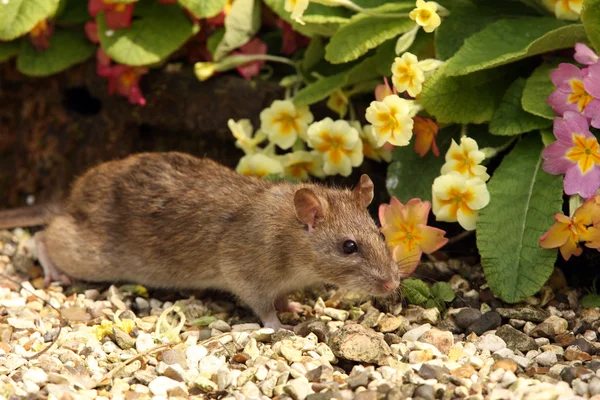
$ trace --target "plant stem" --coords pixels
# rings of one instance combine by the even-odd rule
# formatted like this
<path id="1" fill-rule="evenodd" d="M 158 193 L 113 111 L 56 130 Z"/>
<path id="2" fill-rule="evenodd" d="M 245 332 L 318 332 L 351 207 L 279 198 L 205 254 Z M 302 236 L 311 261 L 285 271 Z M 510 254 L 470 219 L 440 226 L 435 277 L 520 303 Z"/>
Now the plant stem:
<path id="1" fill-rule="evenodd" d="M 446 242 L 446 246 L 453 244 L 462 240 L 470 236 L 476 232 L 474 231 L 464 231 L 449 239 L 447 243 Z"/>

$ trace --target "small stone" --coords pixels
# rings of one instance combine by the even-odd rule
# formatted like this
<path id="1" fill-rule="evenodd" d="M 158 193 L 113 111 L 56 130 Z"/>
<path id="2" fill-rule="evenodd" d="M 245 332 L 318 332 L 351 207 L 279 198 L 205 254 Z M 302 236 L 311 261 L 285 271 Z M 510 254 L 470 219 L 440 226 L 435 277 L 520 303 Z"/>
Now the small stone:
<path id="1" fill-rule="evenodd" d="M 586 396 L 588 393 L 588 384 L 579 379 L 576 379 L 571 382 L 571 384 L 575 393 L 580 396 Z"/>
<path id="2" fill-rule="evenodd" d="M 583 333 L 583 337 L 588 341 L 589 341 L 593 342 L 596 341 L 598 337 L 596 332 L 592 330 L 587 330 Z"/>
<path id="3" fill-rule="evenodd" d="M 217 385 L 219 390 L 224 390 L 231 385 L 231 384 L 233 380 L 233 375 L 230 370 L 226 367 L 224 366 L 219 369 L 217 373 Z"/>
<path id="4" fill-rule="evenodd" d="M 414 350 L 416 351 L 411 351 L 408 358 L 410 364 L 414 364 L 423 363 L 429 361 L 433 359 L 433 352 L 430 350 Z"/>
<path id="5" fill-rule="evenodd" d="M 10 342 L 13 331 L 13 327 L 8 324 L 0 324 L 0 341 L 4 343 L 8 343 Z"/>
<path id="6" fill-rule="evenodd" d="M 311 391 L 310 384 L 306 378 L 300 377 L 301 378 L 296 378 L 289 381 L 284 388 L 284 392 L 290 395 L 293 400 L 304 400 L 308 395 Z"/>
<path id="7" fill-rule="evenodd" d="M 289 340 L 289 339 L 294 337 L 295 336 L 294 332 L 287 329 L 279 329 L 271 335 L 271 339 L 273 343 L 278 342 L 285 340 Z"/>
<path id="8" fill-rule="evenodd" d="M 593 355 L 597 354 L 598 349 L 594 346 L 587 340 L 583 338 L 576 338 L 571 344 L 571 346 L 576 346 L 582 351 L 591 355 Z"/>
<path id="9" fill-rule="evenodd" d="M 517 350 L 525 353 L 530 350 L 536 350 L 538 347 L 534 339 L 525 334 L 509 325 L 504 325 L 497 329 L 495 334 L 506 342 L 507 347 L 513 350 Z"/>
<path id="10" fill-rule="evenodd" d="M 38 385 L 40 385 L 45 384 L 48 380 L 48 375 L 46 372 L 39 368 L 32 368 L 28 370 L 22 375 L 22 379 L 28 381 L 32 382 Z"/>
<path id="11" fill-rule="evenodd" d="M 297 349 L 293 347 L 292 343 L 285 343 L 281 345 L 280 351 L 283 356 L 291 363 L 294 362 L 298 362 L 302 360 L 302 351 Z"/>
<path id="12" fill-rule="evenodd" d="M 600 377 L 594 377 L 588 382 L 588 386 L 589 394 L 593 396 L 598 395 L 600 395 Z"/>
<path id="13" fill-rule="evenodd" d="M 335 356 L 349 360 L 354 361 L 370 363 L 378 363 L 392 353 L 390 348 L 380 335 L 358 324 L 345 325 L 332 334 L 330 342 L 330 346 Z"/>
<path id="14" fill-rule="evenodd" d="M 566 367 L 562 370 L 560 374 L 560 378 L 564 381 L 570 384 L 573 380 L 578 378 L 584 380 L 590 379 L 595 376 L 594 372 L 587 368 L 576 366 L 571 367 Z"/>
<path id="15" fill-rule="evenodd" d="M 505 371 L 509 371 L 513 373 L 516 372 L 516 371 L 518 367 L 517 363 L 513 360 L 509 359 L 500 359 L 495 362 L 492 366 L 492 370 L 496 371 L 494 370 L 502 369 Z"/>
<path id="16" fill-rule="evenodd" d="M 202 376 L 198 376 L 194 381 L 194 386 L 204 392 L 210 392 L 214 391 L 219 390 L 219 389 L 218 385 L 209 379 L 206 378 Z"/>
<path id="17" fill-rule="evenodd" d="M 445 375 L 449 374 L 448 368 L 427 364 L 423 364 L 419 370 L 418 375 L 425 380 L 430 379 L 434 379 L 438 381 L 441 381 Z"/>
<path id="18" fill-rule="evenodd" d="M 394 332 L 398 330 L 402 327 L 406 330 L 409 325 L 408 321 L 404 318 L 400 316 L 396 317 L 387 317 L 382 319 L 379 323 L 379 331 L 383 333 L 387 333 Z"/>
<path id="19" fill-rule="evenodd" d="M 402 339 L 409 342 L 413 342 L 418 340 L 421 336 L 431 329 L 431 325 L 429 324 L 424 324 L 408 331 L 402 336 Z"/>
<path id="20" fill-rule="evenodd" d="M 418 338 L 420 342 L 428 343 L 436 347 L 442 354 L 447 355 L 450 349 L 454 344 L 454 337 L 451 332 L 446 331 L 442 331 L 436 328 L 433 328 Z"/>
<path id="21" fill-rule="evenodd" d="M 262 342 L 264 343 L 273 341 L 272 340 L 272 335 L 274 334 L 274 330 L 270 328 L 262 328 L 258 330 L 251 333 L 250 337 L 254 339 L 258 342 Z"/>
<path id="22" fill-rule="evenodd" d="M 161 357 L 162 361 L 168 365 L 172 365 L 177 364 L 186 369 L 186 354 L 182 350 L 178 349 L 169 349 L 161 353 Z"/>
<path id="23" fill-rule="evenodd" d="M 546 337 L 551 338 L 557 335 L 560 335 L 566 332 L 568 327 L 568 323 L 565 319 L 555 316 L 550 316 L 536 327 L 531 333 L 532 336 L 539 337 Z"/>
<path id="24" fill-rule="evenodd" d="M 568 347 L 570 345 L 575 341 L 575 337 L 573 333 L 568 332 L 560 335 L 556 335 L 554 338 L 555 343 L 556 343 L 560 346 L 564 347 Z"/>
<path id="25" fill-rule="evenodd" d="M 502 318 L 509 319 L 517 319 L 526 321 L 537 322 L 542 322 L 547 319 L 550 315 L 550 313 L 546 311 L 534 308 L 528 307 L 522 308 L 497 308 L 495 312 L 498 312 Z"/>
<path id="26" fill-rule="evenodd" d="M 355 389 L 360 386 L 366 387 L 368 385 L 369 381 L 369 373 L 368 371 L 364 371 L 356 373 L 353 371 L 348 378 L 348 385 L 349 385 L 351 389 Z"/>
<path id="27" fill-rule="evenodd" d="M 430 308 L 423 311 L 421 319 L 419 322 L 422 323 L 438 324 L 440 317 L 440 312 L 438 308 Z"/>
<path id="28" fill-rule="evenodd" d="M 128 334 L 118 327 L 114 325 L 113 330 L 113 337 L 116 343 L 121 349 L 126 350 L 130 349 L 136 346 L 136 339 L 133 338 Z"/>
<path id="29" fill-rule="evenodd" d="M 16 329 L 22 329 L 35 330 L 36 328 L 34 322 L 30 320 L 27 320 L 19 318 L 7 318 L 7 321 L 9 325 Z"/>
<path id="30" fill-rule="evenodd" d="M 311 382 L 325 382 L 333 380 L 333 368 L 325 365 L 320 365 L 319 367 L 312 369 L 306 373 L 305 377 Z"/>
<path id="31" fill-rule="evenodd" d="M 254 331 L 261 328 L 259 324 L 255 323 L 243 323 L 245 324 L 241 324 L 233 325 L 232 330 L 232 332 Z"/>
<path id="32" fill-rule="evenodd" d="M 512 371 L 506 371 L 503 377 L 500 382 L 500 383 L 503 387 L 507 387 L 511 385 L 515 382 L 516 382 L 518 378 L 517 377 Z"/>
<path id="33" fill-rule="evenodd" d="M 415 397 L 419 397 L 425 400 L 433 400 L 435 397 L 434 389 L 433 386 L 425 385 L 419 385 L 416 389 L 413 396 Z"/>
<path id="34" fill-rule="evenodd" d="M 187 396 L 188 392 L 186 387 L 181 383 L 167 377 L 161 376 L 151 381 L 148 386 L 150 392 L 156 396 Z"/>
<path id="35" fill-rule="evenodd" d="M 308 334 L 313 333 L 316 335 L 320 342 L 327 343 L 329 339 L 329 333 L 325 322 L 318 320 L 312 320 L 305 321 L 299 324 L 294 327 L 294 332 L 298 335 L 304 337 L 308 336 Z"/>
<path id="36" fill-rule="evenodd" d="M 192 367 L 197 368 L 200 360 L 208 354 L 207 350 L 204 346 L 198 345 L 195 345 L 187 347 L 185 355 L 186 355 L 186 359 L 188 366 Z"/>
<path id="37" fill-rule="evenodd" d="M 507 347 L 506 342 L 501 338 L 495 335 L 487 334 L 489 335 L 484 335 L 477 339 L 475 342 L 476 347 L 481 350 L 488 350 L 493 353 L 494 352 Z"/>
<path id="38" fill-rule="evenodd" d="M 542 353 L 535 357 L 535 360 L 539 365 L 544 366 L 550 367 L 557 363 L 558 361 L 556 353 L 551 351 L 546 351 Z"/>
<path id="39" fill-rule="evenodd" d="M 484 314 L 475 322 L 466 328 L 465 333 L 467 334 L 474 333 L 480 336 L 484 333 L 491 330 L 495 329 L 500 326 L 501 322 L 501 318 L 500 314 L 495 311 L 491 311 Z"/>
<path id="40" fill-rule="evenodd" d="M 360 324 L 368 328 L 373 328 L 379 321 L 382 314 L 377 308 L 370 306 L 366 311 L 362 318 L 362 320 Z"/>
<path id="41" fill-rule="evenodd" d="M 260 395 L 260 389 L 253 382 L 249 381 L 244 384 L 240 390 L 240 392 L 245 398 L 254 399 L 258 399 Z"/>
<path id="42" fill-rule="evenodd" d="M 565 350 L 564 355 L 565 359 L 568 361 L 586 361 L 591 360 L 592 356 L 589 354 L 583 351 L 581 351 L 579 347 L 575 345 L 571 345 Z"/>
<path id="43" fill-rule="evenodd" d="M 230 332 L 231 330 L 231 326 L 223 320 L 219 320 L 217 319 L 207 326 L 211 329 L 216 329 L 222 332 Z"/>
<path id="44" fill-rule="evenodd" d="M 395 334 L 391 333 L 387 333 L 384 335 L 384 339 L 388 345 L 396 344 L 401 343 L 402 339 L 401 337 Z"/>
<path id="45" fill-rule="evenodd" d="M 335 320 L 342 321 L 346 321 L 344 320 L 348 319 L 349 313 L 348 311 L 344 310 L 335 309 L 335 308 L 326 307 L 324 310 L 325 315 L 329 316 Z"/>
<path id="46" fill-rule="evenodd" d="M 466 364 L 461 367 L 455 369 L 450 372 L 451 375 L 458 378 L 470 378 L 474 373 L 475 375 L 476 371 L 473 366 L 470 365 L 470 364 Z"/>
<path id="47" fill-rule="evenodd" d="M 378 394 L 376 391 L 368 390 L 364 390 L 354 395 L 354 400 L 377 400 L 378 398 Z"/>
<path id="48" fill-rule="evenodd" d="M 474 323 L 481 318 L 482 314 L 479 310 L 471 308 L 465 308 L 458 312 L 458 313 L 455 317 L 455 322 L 458 327 L 462 329 L 465 329 Z"/>
<path id="49" fill-rule="evenodd" d="M 154 338 L 153 340 L 152 336 L 144 332 L 140 332 L 136 340 L 135 346 L 138 353 L 144 352 L 151 349 L 151 348 L 155 347 Z"/>
<path id="50" fill-rule="evenodd" d="M 250 357 L 250 359 L 254 359 L 260 355 L 260 351 L 259 351 L 256 339 L 252 338 L 244 348 L 243 351 L 246 355 Z"/>

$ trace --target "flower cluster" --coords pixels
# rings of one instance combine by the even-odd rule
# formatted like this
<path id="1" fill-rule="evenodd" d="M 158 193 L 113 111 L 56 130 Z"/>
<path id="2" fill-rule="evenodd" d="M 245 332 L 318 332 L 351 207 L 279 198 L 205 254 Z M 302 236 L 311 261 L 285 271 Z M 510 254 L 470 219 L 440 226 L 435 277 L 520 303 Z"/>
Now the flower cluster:
<path id="1" fill-rule="evenodd" d="M 540 239 L 540 246 L 544 248 L 559 248 L 561 254 L 566 261 L 573 255 L 578 256 L 583 253 L 582 243 L 589 248 L 600 249 L 600 195 L 594 195 L 585 201 L 573 214 L 572 219 L 560 213 L 556 213 L 554 217 L 556 222 Z"/>
<path id="2" fill-rule="evenodd" d="M 396 197 L 392 197 L 389 204 L 381 204 L 379 208 L 379 218 L 382 226 L 381 231 L 384 235 L 386 242 L 392 253 L 394 259 L 399 265 L 402 278 L 411 275 L 416 267 L 423 253 L 430 254 L 444 246 L 448 241 L 443 230 L 427 226 L 427 220 L 431 206 L 428 201 L 423 202 L 419 199 L 411 199 L 404 206 Z"/>
<path id="3" fill-rule="evenodd" d="M 477 142 L 473 138 L 463 137 L 459 146 L 453 139 L 451 145 L 445 157 L 446 162 L 441 169 L 441 175 L 434 180 L 432 187 L 433 212 L 438 221 L 451 222 L 457 222 L 466 230 L 475 230 L 479 211 L 489 203 L 490 198 L 486 183 L 489 178 L 486 167 L 479 164 L 484 160 L 485 156 L 483 152 L 479 150 Z"/>
<path id="4" fill-rule="evenodd" d="M 428 59 L 421 61 L 412 53 L 406 52 L 402 56 L 396 58 L 391 68 L 392 72 L 392 82 L 397 92 L 401 93 L 405 91 L 413 98 L 418 96 L 422 90 L 422 86 L 426 78 L 434 72 L 444 62 L 433 59 Z"/>
<path id="5" fill-rule="evenodd" d="M 549 11 L 554 12 L 555 16 L 559 19 L 570 20 L 578 20 L 581 12 L 583 0 L 542 0 L 542 3 Z"/>

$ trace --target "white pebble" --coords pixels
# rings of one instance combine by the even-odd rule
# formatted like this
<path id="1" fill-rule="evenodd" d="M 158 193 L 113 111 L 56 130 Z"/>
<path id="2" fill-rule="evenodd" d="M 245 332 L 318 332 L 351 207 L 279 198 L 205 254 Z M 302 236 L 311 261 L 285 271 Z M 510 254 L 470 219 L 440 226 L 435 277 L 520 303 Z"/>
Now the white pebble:
<path id="1" fill-rule="evenodd" d="M 208 355 L 200 360 L 198 368 L 202 376 L 209 378 L 214 374 L 216 374 L 219 369 L 225 364 L 225 360 L 223 357 L 219 358 L 212 355 Z"/>
<path id="2" fill-rule="evenodd" d="M 34 322 L 30 320 L 28 320 L 17 318 L 7 318 L 7 320 L 8 324 L 16 329 L 30 329 L 32 330 L 36 328 Z"/>
<path id="3" fill-rule="evenodd" d="M 189 367 L 197 367 L 200 360 L 208 354 L 207 350 L 204 346 L 198 345 L 194 345 L 187 348 L 186 353 L 186 360 Z"/>
<path id="4" fill-rule="evenodd" d="M 32 382 L 36 384 L 41 384 L 47 382 L 48 378 L 48 376 L 46 372 L 39 368 L 31 368 L 24 373 L 22 377 L 23 380 L 27 380 Z"/>
<path id="5" fill-rule="evenodd" d="M 136 339 L 136 348 L 139 353 L 144 352 L 154 347 L 155 347 L 154 340 L 151 335 L 148 334 L 144 332 L 140 332 L 137 338 Z"/>
<path id="6" fill-rule="evenodd" d="M 410 342 L 417 341 L 420 337 L 431 329 L 431 324 L 427 323 L 415 328 L 408 331 L 403 335 L 402 339 Z"/>
<path id="7" fill-rule="evenodd" d="M 168 391 L 178 387 L 183 386 L 181 383 L 167 377 L 161 376 L 151 381 L 148 385 L 148 387 L 152 394 L 159 396 L 166 396 Z"/>

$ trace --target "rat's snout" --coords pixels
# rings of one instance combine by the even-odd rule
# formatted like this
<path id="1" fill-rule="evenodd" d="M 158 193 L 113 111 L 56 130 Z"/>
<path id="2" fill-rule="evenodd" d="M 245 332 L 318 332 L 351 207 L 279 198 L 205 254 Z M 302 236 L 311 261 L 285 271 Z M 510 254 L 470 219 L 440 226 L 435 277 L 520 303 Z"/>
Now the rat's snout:
<path id="1" fill-rule="evenodd" d="M 382 281 L 381 286 L 383 292 L 392 292 L 396 290 L 398 288 L 399 284 L 399 280 L 395 279 L 388 279 Z"/>

